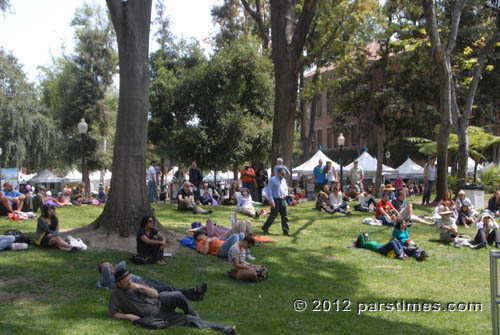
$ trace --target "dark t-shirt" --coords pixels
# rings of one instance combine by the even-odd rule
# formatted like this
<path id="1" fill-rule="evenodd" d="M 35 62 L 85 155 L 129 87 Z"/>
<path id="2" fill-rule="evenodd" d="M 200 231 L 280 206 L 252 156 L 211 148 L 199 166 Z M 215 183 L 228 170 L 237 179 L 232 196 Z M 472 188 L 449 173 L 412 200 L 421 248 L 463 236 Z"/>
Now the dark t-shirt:
<path id="1" fill-rule="evenodd" d="M 136 237 L 137 245 L 137 253 L 140 255 L 149 256 L 150 250 L 150 248 L 148 244 L 141 240 L 141 237 L 145 235 L 146 236 L 150 239 L 158 233 L 157 229 L 151 228 L 150 231 L 150 235 L 148 236 L 146 232 L 145 228 L 140 228 L 137 234 L 137 239 Z"/>
<path id="2" fill-rule="evenodd" d="M 392 203 L 394 207 L 397 211 L 401 212 L 401 210 L 405 208 L 407 206 L 406 201 L 407 200 L 402 201 L 398 198 L 397 198 L 393 200 L 392 199 Z"/>
<path id="3" fill-rule="evenodd" d="M 203 175 L 200 169 L 198 168 L 194 168 L 196 169 L 191 168 L 189 174 L 189 181 L 193 184 L 197 186 L 199 186 L 201 183 L 203 179 Z"/>
<path id="4" fill-rule="evenodd" d="M 184 199 L 193 195 L 193 194 L 190 190 L 186 192 L 183 187 L 178 193 L 178 195 L 181 195 L 183 199 Z M 185 204 L 185 203 L 179 201 L 178 204 L 178 210 L 186 210 L 187 208 L 187 206 Z"/>
<path id="5" fill-rule="evenodd" d="M 142 317 L 153 315 L 157 315 L 159 312 L 159 303 L 157 298 L 151 298 L 139 291 L 124 290 L 120 288 L 114 288 L 111 293 L 109 298 L 108 311 L 110 315 L 112 315 L 120 312 L 124 314 L 133 314 Z"/>

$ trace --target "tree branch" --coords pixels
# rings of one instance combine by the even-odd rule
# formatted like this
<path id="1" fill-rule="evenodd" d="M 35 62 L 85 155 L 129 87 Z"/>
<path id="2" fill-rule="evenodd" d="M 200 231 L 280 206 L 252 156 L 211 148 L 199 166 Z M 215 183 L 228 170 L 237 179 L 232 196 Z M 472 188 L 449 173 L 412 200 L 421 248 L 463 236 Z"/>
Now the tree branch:
<path id="1" fill-rule="evenodd" d="M 493 51 L 496 45 L 500 40 L 500 30 L 497 30 L 488 42 L 480 49 L 478 60 L 478 64 L 475 69 L 473 79 L 469 88 L 466 99 L 464 110 L 461 117 L 468 120 L 471 113 L 474 100 L 475 96 L 481 77 L 482 72 L 484 68 L 487 56 Z"/>
<path id="2" fill-rule="evenodd" d="M 314 18 L 316 7 L 318 0 L 305 0 L 304 3 L 303 8 L 301 13 L 292 38 L 291 45 L 294 50 L 295 55 L 300 59 L 300 56 L 303 50 L 303 46 L 305 41 L 306 36 L 313 18 Z"/>
<path id="3" fill-rule="evenodd" d="M 252 10 L 252 9 L 249 4 L 246 0 L 241 0 L 241 2 L 245 9 L 248 14 L 253 18 L 257 25 L 259 29 L 260 34 L 263 41 L 263 47 L 268 50 L 269 42 L 269 34 L 268 30 L 265 25 L 263 19 L 262 12 L 260 4 L 260 0 L 256 0 L 256 11 Z"/>
<path id="4" fill-rule="evenodd" d="M 448 39 L 448 41 L 445 52 L 447 58 L 450 59 L 453 50 L 456 44 L 456 40 L 459 28 L 460 18 L 461 18 L 461 14 L 468 0 L 457 0 L 453 13 L 450 33 Z"/>

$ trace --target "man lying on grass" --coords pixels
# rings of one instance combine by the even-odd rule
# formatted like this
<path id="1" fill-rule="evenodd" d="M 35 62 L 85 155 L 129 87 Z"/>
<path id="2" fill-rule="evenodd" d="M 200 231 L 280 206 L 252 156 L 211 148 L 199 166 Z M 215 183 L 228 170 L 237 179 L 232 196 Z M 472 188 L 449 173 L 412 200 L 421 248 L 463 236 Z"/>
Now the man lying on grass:
<path id="1" fill-rule="evenodd" d="M 197 243 L 196 250 L 202 254 L 210 254 L 224 258 L 228 256 L 229 249 L 235 244 L 241 240 L 245 239 L 245 235 L 242 233 L 232 235 L 224 241 L 219 239 L 215 237 L 209 237 L 204 233 L 199 231 L 194 233 L 193 240 Z"/>
<path id="2" fill-rule="evenodd" d="M 228 334 L 236 334 L 236 326 L 228 327 L 201 319 L 198 314 L 192 307 L 184 295 L 180 292 L 165 292 L 159 293 L 155 289 L 145 285 L 133 282 L 131 273 L 124 268 L 114 274 L 115 278 L 116 286 L 112 291 L 109 298 L 108 312 L 114 318 L 128 320 L 139 323 L 146 318 L 151 317 L 157 318 L 165 321 L 166 323 L 163 328 L 169 325 L 173 325 L 188 326 L 200 328 L 210 328 Z M 176 308 L 182 309 L 184 313 L 175 312 Z"/>
<path id="3" fill-rule="evenodd" d="M 149 278 L 143 278 L 135 274 L 131 274 L 132 282 L 145 285 L 153 288 L 160 292 L 181 292 L 188 300 L 195 301 L 202 301 L 208 285 L 205 282 L 193 288 L 185 289 L 180 289 L 157 280 Z M 116 288 L 114 273 L 126 269 L 126 262 L 122 261 L 114 266 L 105 260 L 98 265 L 98 270 L 101 275 L 101 279 L 98 283 L 98 286 L 110 289 Z"/>

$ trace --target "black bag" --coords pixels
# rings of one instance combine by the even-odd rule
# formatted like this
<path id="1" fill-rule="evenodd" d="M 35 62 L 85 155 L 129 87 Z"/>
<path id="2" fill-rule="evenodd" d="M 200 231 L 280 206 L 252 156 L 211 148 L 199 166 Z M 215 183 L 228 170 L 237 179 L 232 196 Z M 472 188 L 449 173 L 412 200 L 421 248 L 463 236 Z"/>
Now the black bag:
<path id="1" fill-rule="evenodd" d="M 150 257 L 146 257 L 135 254 L 133 254 L 129 259 L 129 261 L 136 265 L 151 264 L 153 263 L 151 258 Z"/>
<path id="2" fill-rule="evenodd" d="M 164 329 L 168 327 L 169 325 L 168 321 L 162 319 L 156 316 L 147 316 L 142 318 L 141 318 L 134 321 L 134 325 L 138 325 L 144 328 L 151 329 Z"/>
<path id="3" fill-rule="evenodd" d="M 16 243 L 24 243 L 29 244 L 31 243 L 31 239 L 25 234 L 18 230 L 14 229 L 10 229 L 10 230 L 5 231 L 4 235 L 7 235 L 16 236 L 15 244 Z"/>

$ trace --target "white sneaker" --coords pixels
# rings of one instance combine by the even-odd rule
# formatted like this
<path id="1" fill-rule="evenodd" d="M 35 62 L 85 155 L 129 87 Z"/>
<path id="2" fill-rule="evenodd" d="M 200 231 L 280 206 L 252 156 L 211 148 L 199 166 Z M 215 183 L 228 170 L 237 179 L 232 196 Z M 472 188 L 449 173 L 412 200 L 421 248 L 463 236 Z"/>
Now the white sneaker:
<path id="1" fill-rule="evenodd" d="M 460 246 L 458 242 L 459 241 L 455 241 L 454 243 L 454 247 L 456 248 L 460 248 Z"/>
<path id="2" fill-rule="evenodd" d="M 246 258 L 251 261 L 254 261 L 255 260 L 255 256 L 254 258 L 251 254 L 247 254 L 249 255 L 246 255 Z"/>

